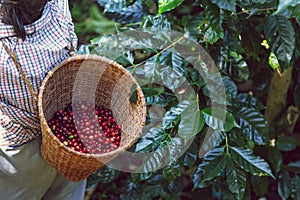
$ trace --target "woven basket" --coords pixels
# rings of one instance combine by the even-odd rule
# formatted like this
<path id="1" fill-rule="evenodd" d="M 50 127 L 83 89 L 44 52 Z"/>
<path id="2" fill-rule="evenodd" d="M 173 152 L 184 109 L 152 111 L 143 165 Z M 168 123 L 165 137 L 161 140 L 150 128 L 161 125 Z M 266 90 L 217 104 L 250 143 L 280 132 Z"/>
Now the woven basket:
<path id="1" fill-rule="evenodd" d="M 43 81 L 39 90 L 38 103 L 42 132 L 42 137 L 41 154 L 46 161 L 61 174 L 70 180 L 75 181 L 80 181 L 86 178 L 92 173 L 130 147 L 136 142 L 140 135 L 145 124 L 146 112 L 145 100 L 142 92 L 136 81 L 128 72 L 125 68 L 113 61 L 99 56 L 89 55 L 76 55 L 65 60 L 52 70 L 48 74 Z M 122 125 L 121 139 L 119 148 L 111 152 L 96 155 L 92 154 L 80 153 L 65 146 L 55 137 L 48 125 L 47 121 L 51 119 L 57 110 L 65 108 L 69 104 L 77 101 L 89 101 L 105 107 L 111 109 L 118 124 Z M 132 87 L 136 85 L 137 101 L 133 103 L 129 100 L 132 93 Z"/>

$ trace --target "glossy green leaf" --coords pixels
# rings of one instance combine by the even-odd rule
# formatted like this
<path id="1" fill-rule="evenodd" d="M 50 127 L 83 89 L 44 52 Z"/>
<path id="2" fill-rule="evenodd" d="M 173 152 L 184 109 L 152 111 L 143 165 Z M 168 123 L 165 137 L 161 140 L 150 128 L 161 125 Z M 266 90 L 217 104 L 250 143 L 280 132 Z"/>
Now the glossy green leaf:
<path id="1" fill-rule="evenodd" d="M 281 199 L 286 200 L 290 196 L 291 192 L 291 187 L 290 189 L 291 182 L 291 178 L 288 171 L 284 170 L 283 169 L 279 176 L 279 180 L 277 188 L 278 194 L 280 195 Z"/>
<path id="2" fill-rule="evenodd" d="M 217 0 L 212 0 L 212 3 L 216 4 L 216 6 L 217 4 L 219 8 L 233 12 L 235 12 L 236 0 L 221 0 L 223 1 Z"/>
<path id="3" fill-rule="evenodd" d="M 178 162 L 174 162 L 163 168 L 163 175 L 165 179 L 169 182 L 171 182 L 175 180 L 176 178 L 181 176 L 183 170 L 183 166 Z"/>
<path id="4" fill-rule="evenodd" d="M 184 160 L 182 161 L 184 165 L 185 166 L 186 166 L 190 168 L 194 165 L 196 161 L 198 156 L 197 155 L 198 151 L 196 142 L 193 142 L 183 156 L 184 157 L 180 157 Z"/>
<path id="5" fill-rule="evenodd" d="M 162 13 L 172 10 L 180 5 L 184 0 L 159 0 L 158 3 L 158 13 L 162 14 Z"/>
<path id="6" fill-rule="evenodd" d="M 226 133 L 221 131 L 215 130 L 211 131 L 207 131 L 204 136 L 203 143 L 202 141 L 201 147 L 199 151 L 199 156 L 205 155 L 208 151 L 217 147 L 225 140 L 226 134 Z"/>
<path id="7" fill-rule="evenodd" d="M 155 28 L 164 30 L 168 30 L 171 29 L 171 23 L 166 16 L 162 15 L 147 15 L 149 16 L 145 16 L 143 19 L 141 27 L 145 29 L 147 32 L 147 28 L 152 27 L 150 28 Z"/>
<path id="8" fill-rule="evenodd" d="M 248 64 L 247 64 L 242 56 L 243 55 L 237 54 L 238 53 L 232 51 L 230 52 L 225 48 L 221 48 L 220 56 L 218 62 L 218 68 L 227 75 L 231 77 L 232 79 L 237 81 L 240 82 L 247 81 L 249 77 L 249 73 Z"/>
<path id="9" fill-rule="evenodd" d="M 194 189 L 199 188 L 204 188 L 212 184 L 212 180 L 203 181 L 204 175 L 205 175 L 205 171 L 204 169 L 206 165 L 207 165 L 213 160 L 224 155 L 224 149 L 222 148 L 215 148 L 207 153 L 204 158 L 203 162 L 202 162 L 198 165 L 197 169 L 194 174 L 193 179 Z"/>
<path id="10" fill-rule="evenodd" d="M 290 63 L 291 60 L 294 52 L 295 46 L 295 32 L 293 26 L 289 20 L 282 16 L 277 15 L 273 16 L 269 16 L 267 21 L 265 25 L 265 34 L 269 44 L 270 44 L 272 52 L 274 52 L 274 53 L 279 60 L 288 63 Z"/>
<path id="11" fill-rule="evenodd" d="M 173 68 L 178 74 L 183 75 L 185 70 L 185 68 L 183 68 L 183 64 L 184 60 L 183 57 L 180 56 L 179 53 L 175 52 L 175 50 L 170 50 L 172 51 L 166 51 L 161 54 L 160 59 L 160 64 L 168 66 Z"/>
<path id="12" fill-rule="evenodd" d="M 116 21 L 116 22 L 123 23 L 128 23 L 141 22 L 143 17 L 148 14 L 144 8 L 142 3 L 141 0 L 136 0 L 135 3 L 129 6 L 122 9 L 114 9 L 106 8 L 105 11 L 105 16 Z"/>
<path id="13" fill-rule="evenodd" d="M 187 81 L 184 77 L 183 79 L 183 74 L 186 69 L 182 67 L 183 62 L 183 58 L 177 53 L 173 50 L 168 51 L 164 52 L 160 55 L 156 55 L 147 60 L 145 64 L 144 63 L 145 76 L 148 80 L 154 83 L 160 83 L 170 90 L 174 91 Z"/>
<path id="14" fill-rule="evenodd" d="M 266 121 L 261 113 L 257 111 L 253 108 L 249 108 L 243 107 L 241 109 L 235 112 L 234 113 L 234 117 L 235 116 L 240 127 L 240 130 L 243 134 L 247 135 L 248 139 L 253 141 L 258 144 L 261 145 L 265 144 L 264 138 L 267 134 L 269 130 L 267 121 Z"/>
<path id="15" fill-rule="evenodd" d="M 233 163 L 231 159 L 227 162 L 226 171 L 226 183 L 228 184 L 229 188 L 230 191 L 235 195 L 236 199 L 243 199 L 246 187 L 247 177 L 246 173 L 240 169 Z"/>
<path id="16" fill-rule="evenodd" d="M 149 105 L 159 105 L 164 106 L 171 105 L 176 101 L 176 97 L 172 96 L 174 95 L 162 94 L 156 94 L 154 95 L 145 97 L 146 104 Z"/>
<path id="17" fill-rule="evenodd" d="M 209 2 L 208 1 L 205 5 L 204 9 L 205 11 L 206 20 L 208 23 L 209 27 L 206 31 L 205 34 L 206 42 L 210 44 L 213 44 L 219 40 L 219 39 L 224 37 L 224 30 L 222 26 L 223 20 L 223 15 L 219 7 Z"/>
<path id="18" fill-rule="evenodd" d="M 198 133 L 203 127 L 205 123 L 204 118 L 201 113 L 199 108 L 198 101 L 193 101 L 191 102 L 190 102 L 188 107 L 183 111 L 181 116 L 181 120 L 178 127 L 178 135 L 184 139 L 186 141 L 187 141 L 198 134 Z"/>
<path id="19" fill-rule="evenodd" d="M 225 80 L 226 81 L 224 77 L 220 77 L 220 75 L 218 74 L 212 74 L 205 78 L 207 83 L 204 87 L 203 90 L 204 95 L 210 98 L 212 102 L 217 103 L 222 105 L 226 105 L 230 104 L 230 99 L 231 97 L 229 93 L 230 89 L 227 89 L 226 86 L 231 86 L 235 83 L 231 84 L 228 81 L 226 85 L 224 81 Z M 233 88 L 235 86 L 231 87 Z M 229 99 L 226 98 L 228 97 Z"/>
<path id="20" fill-rule="evenodd" d="M 161 80 L 157 77 L 160 77 L 159 69 L 160 65 L 159 66 L 160 57 L 157 55 L 156 55 L 148 59 L 144 65 L 145 77 L 150 81 L 155 83 L 157 80 Z"/>
<path id="21" fill-rule="evenodd" d="M 213 179 L 217 176 L 221 176 L 219 175 L 224 171 L 228 158 L 227 160 L 227 156 L 221 156 L 216 158 L 210 162 L 203 168 L 204 172 L 204 176 L 202 180 L 202 182 L 208 181 Z"/>
<path id="22" fill-rule="evenodd" d="M 206 124 L 210 127 L 216 130 L 223 131 L 228 131 L 232 129 L 234 127 L 238 127 L 238 125 L 235 120 L 235 119 L 232 114 L 225 110 L 221 108 L 213 107 L 209 107 L 202 110 L 202 113 L 205 119 Z"/>
<path id="23" fill-rule="evenodd" d="M 289 7 L 295 7 L 295 6 L 300 4 L 299 0 L 279 0 L 278 8 L 277 9 L 276 13 L 279 13 L 283 11 Z"/>
<path id="24" fill-rule="evenodd" d="M 155 171 L 161 167 L 163 163 L 162 162 L 163 158 L 167 155 L 167 148 L 162 147 L 164 146 L 159 146 L 153 153 L 146 157 L 145 158 L 144 162 L 141 168 L 144 173 L 147 173 Z"/>
<path id="25" fill-rule="evenodd" d="M 270 176 L 275 179 L 275 178 L 272 173 L 268 163 L 266 161 L 259 157 L 254 155 L 253 154 L 249 149 L 247 149 L 236 147 L 231 147 L 230 150 L 230 154 L 232 158 L 241 168 L 250 173 L 254 175 L 261 176 Z"/>
<path id="26" fill-rule="evenodd" d="M 245 107 L 249 108 L 253 108 L 257 110 L 261 110 L 265 109 L 265 106 L 256 98 L 252 95 L 248 93 L 239 93 L 235 99 L 234 100 L 233 105 L 237 108 Z"/>
<path id="27" fill-rule="evenodd" d="M 290 151 L 294 150 L 297 146 L 298 144 L 296 140 L 291 137 L 285 136 L 280 136 L 276 141 L 276 146 L 279 150 L 284 151 Z"/>
<path id="28" fill-rule="evenodd" d="M 122 194 L 120 195 L 120 199 L 123 200 L 134 200 L 139 198 L 140 194 L 141 187 L 139 183 L 135 183 L 128 181 L 124 183 Z"/>
<path id="29" fill-rule="evenodd" d="M 150 152 L 156 149 L 166 137 L 167 135 L 164 130 L 156 127 L 153 127 L 140 139 L 136 145 L 136 147 L 135 151 L 140 153 L 149 152 Z"/>
<path id="30" fill-rule="evenodd" d="M 97 1 L 100 6 L 104 6 L 106 12 L 107 11 L 115 11 L 126 8 L 127 6 L 126 4 L 126 0 L 99 0 Z"/>
<path id="31" fill-rule="evenodd" d="M 170 139 L 171 140 L 167 142 L 167 147 L 168 151 L 166 156 L 168 156 L 168 158 L 165 158 L 165 162 L 172 163 L 177 161 L 182 154 L 184 152 L 182 152 L 184 145 L 184 141 L 180 138 L 175 138 L 177 137 Z"/>
<path id="32" fill-rule="evenodd" d="M 225 76 L 226 77 L 222 77 L 226 91 L 227 101 L 231 104 L 233 100 L 237 97 L 237 87 L 236 85 L 229 77 Z"/>
<path id="33" fill-rule="evenodd" d="M 189 34 L 190 33 L 193 36 L 198 39 L 199 38 L 200 38 L 202 34 L 203 36 L 203 32 L 205 28 L 204 25 L 206 22 L 205 18 L 205 13 L 203 12 L 199 13 L 195 13 L 194 15 L 190 16 L 185 16 L 185 19 L 184 17 L 183 21 L 185 28 Z"/>
<path id="34" fill-rule="evenodd" d="M 282 154 L 281 153 L 277 148 L 271 147 L 269 150 L 268 154 L 268 158 L 271 164 L 271 165 L 274 170 L 276 174 L 280 171 L 283 160 Z"/>
<path id="35" fill-rule="evenodd" d="M 179 103 L 174 107 L 173 107 L 168 111 L 166 113 L 164 117 L 163 116 L 162 124 L 164 129 L 168 129 L 171 128 L 177 124 L 178 124 L 179 120 L 180 120 L 181 116 L 186 109 L 187 109 L 190 104 L 190 102 L 188 101 L 183 101 Z"/>

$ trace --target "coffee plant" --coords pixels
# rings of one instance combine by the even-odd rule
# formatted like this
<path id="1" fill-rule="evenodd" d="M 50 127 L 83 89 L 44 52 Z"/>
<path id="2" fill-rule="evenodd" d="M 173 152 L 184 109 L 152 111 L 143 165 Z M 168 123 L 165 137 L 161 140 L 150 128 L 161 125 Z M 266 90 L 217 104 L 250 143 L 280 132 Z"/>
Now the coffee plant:
<path id="1" fill-rule="evenodd" d="M 91 199 L 188 199 L 203 197 L 205 199 L 256 199 L 263 197 L 270 199 L 300 199 L 300 150 L 299 146 L 300 122 L 299 118 L 300 98 L 300 0 L 131 0 L 99 0 L 92 2 L 94 12 L 101 13 L 93 24 L 95 31 L 91 31 L 89 41 L 81 45 L 78 52 L 95 54 L 111 58 L 124 66 L 138 79 L 144 93 L 147 105 L 147 124 L 142 136 L 129 151 L 136 153 L 154 152 L 144 157 L 142 163 L 135 163 L 143 173 L 128 173 L 105 166 L 89 177 L 87 190 L 97 186 Z M 97 32 L 97 26 L 102 27 L 101 17 L 109 27 L 115 22 L 114 30 L 110 32 Z M 208 54 L 214 62 L 205 65 L 216 65 L 217 71 L 207 71 L 203 61 Z M 195 96 L 191 98 L 183 89 L 182 79 L 187 80 Z M 74 21 L 78 35 L 88 37 L 84 32 L 83 23 Z M 182 91 L 184 98 L 179 100 L 174 91 Z M 184 54 L 190 51 L 194 52 L 193 56 Z M 226 96 L 222 99 L 222 87 Z M 135 101 L 134 92 L 130 101 Z M 156 84 L 153 80 L 160 80 L 160 84 Z M 202 55 L 203 50 L 208 53 Z M 184 145 L 189 147 L 183 150 Z"/>

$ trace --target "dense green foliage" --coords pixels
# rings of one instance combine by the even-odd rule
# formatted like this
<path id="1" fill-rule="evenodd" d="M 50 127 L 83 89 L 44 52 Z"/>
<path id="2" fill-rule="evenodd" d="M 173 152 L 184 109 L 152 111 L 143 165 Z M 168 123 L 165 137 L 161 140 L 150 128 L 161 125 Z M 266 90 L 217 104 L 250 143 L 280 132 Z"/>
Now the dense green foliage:
<path id="1" fill-rule="evenodd" d="M 89 178 L 89 187 L 99 184 L 92 199 L 190 199 L 204 196 L 208 199 L 255 199 L 259 197 L 266 197 L 274 199 L 300 199 L 300 162 L 299 145 L 300 123 L 299 117 L 300 101 L 300 0 L 294 0 L 150 0 L 100 0 L 92 2 L 86 0 L 72 2 L 72 13 L 81 44 L 79 53 L 93 53 L 114 59 L 125 67 L 134 75 L 149 80 L 159 78 L 165 85 L 149 84 L 142 85 L 148 108 L 148 130 L 130 151 L 138 153 L 155 151 L 151 156 L 145 157 L 143 166 L 150 172 L 138 174 L 122 172 L 108 167 L 103 167 Z M 163 30 L 174 30 L 185 35 L 191 40 L 205 48 L 214 61 L 222 76 L 219 80 L 213 75 L 204 77 L 214 83 L 215 88 L 211 88 L 191 63 L 187 62 L 176 48 L 177 40 L 158 31 L 156 36 L 148 39 L 149 29 L 154 27 Z M 181 83 L 177 82 L 178 77 L 185 77 L 195 92 L 197 98 L 179 102 L 172 92 L 181 87 Z M 212 96 L 218 97 L 218 86 L 225 87 L 226 99 L 210 98 Z M 150 171 L 160 167 L 162 158 L 167 158 L 172 162 L 166 166 L 154 172 Z M 191 140 L 191 144 L 185 152 L 178 152 L 183 144 Z M 204 143 L 215 147 L 206 152 L 202 149 Z M 133 35 L 142 33 L 146 36 L 142 39 Z M 160 65 L 172 67 L 172 73 L 165 68 Z M 213 110 L 221 115 L 212 114 Z M 175 156 L 182 153 L 178 160 Z M 276 101 L 282 106 L 276 106 Z M 139 28 L 139 33 L 134 31 Z"/>

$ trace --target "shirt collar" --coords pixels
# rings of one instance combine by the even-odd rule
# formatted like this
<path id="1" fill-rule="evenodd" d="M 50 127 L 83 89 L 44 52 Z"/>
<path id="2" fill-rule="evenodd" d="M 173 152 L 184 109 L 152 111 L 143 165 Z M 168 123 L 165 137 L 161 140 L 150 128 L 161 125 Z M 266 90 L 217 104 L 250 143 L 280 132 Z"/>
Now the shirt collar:
<path id="1" fill-rule="evenodd" d="M 51 15 L 50 17 L 51 11 L 51 4 L 48 2 L 45 6 L 44 10 L 40 19 L 31 24 L 27 25 L 24 26 L 25 32 L 29 35 L 34 33 L 40 29 L 44 26 L 51 20 Z M 15 36 L 15 32 L 13 27 L 12 25 L 8 25 L 4 23 L 0 20 L 0 38 Z"/>

